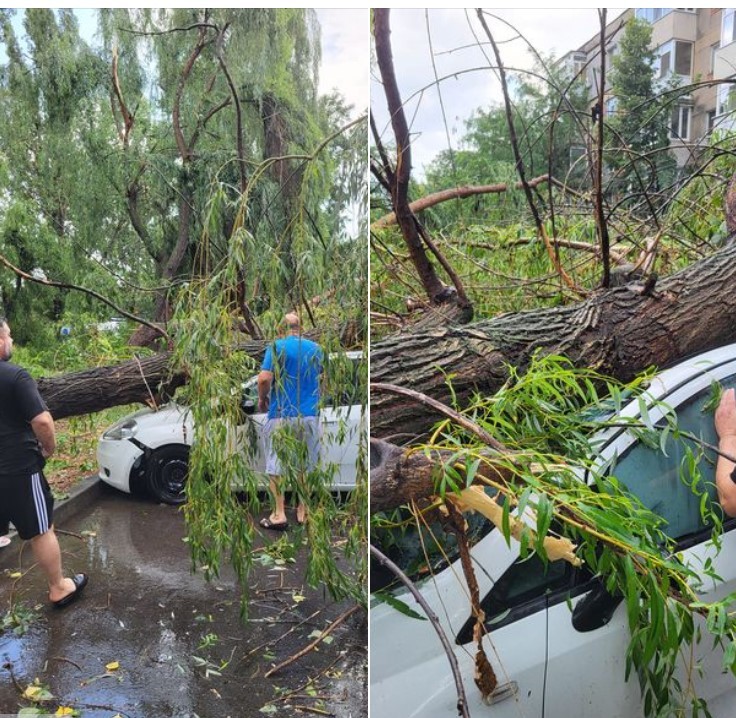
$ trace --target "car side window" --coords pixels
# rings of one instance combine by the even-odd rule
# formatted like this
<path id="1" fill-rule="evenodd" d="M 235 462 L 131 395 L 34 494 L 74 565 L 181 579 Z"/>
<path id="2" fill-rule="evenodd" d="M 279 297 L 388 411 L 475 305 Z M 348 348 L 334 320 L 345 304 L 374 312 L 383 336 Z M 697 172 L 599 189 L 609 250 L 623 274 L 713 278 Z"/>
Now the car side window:
<path id="1" fill-rule="evenodd" d="M 701 517 L 700 503 L 703 490 L 707 491 L 710 502 L 718 503 L 715 481 L 715 468 L 716 456 L 713 450 L 705 447 L 702 452 L 697 444 L 681 440 L 674 440 L 669 437 L 663 450 L 637 442 L 620 458 L 610 472 L 651 510 L 664 518 L 666 524 L 661 528 L 672 539 L 681 540 L 704 531 L 708 528 Z M 705 408 L 712 394 L 709 388 L 694 395 L 677 408 L 678 429 L 690 433 L 712 446 L 718 443 L 712 410 Z M 698 464 L 703 483 L 695 494 L 690 486 L 691 476 L 683 475 L 686 470 L 683 460 L 688 443 L 700 458 Z M 721 383 L 726 388 L 736 385 L 736 378 L 731 377 Z"/>
<path id="2" fill-rule="evenodd" d="M 553 603 L 559 603 L 578 594 L 593 577 L 586 568 L 579 569 L 562 560 L 544 563 L 535 553 L 524 559 L 518 558 L 498 580 L 481 602 L 481 607 L 485 614 L 485 631 L 490 632 L 541 610 Z M 461 644 L 471 642 L 474 620 L 470 618 L 457 635 L 456 641 Z"/>

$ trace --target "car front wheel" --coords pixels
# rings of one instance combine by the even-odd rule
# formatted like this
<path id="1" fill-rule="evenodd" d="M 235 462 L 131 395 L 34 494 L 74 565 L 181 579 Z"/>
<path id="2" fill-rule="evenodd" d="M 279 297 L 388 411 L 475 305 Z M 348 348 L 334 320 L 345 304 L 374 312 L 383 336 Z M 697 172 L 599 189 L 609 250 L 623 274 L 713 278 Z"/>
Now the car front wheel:
<path id="1" fill-rule="evenodd" d="M 186 501 L 186 495 L 185 490 L 188 473 L 188 467 L 189 447 L 180 445 L 171 445 L 155 450 L 150 459 L 147 474 L 147 483 L 149 491 L 155 499 L 166 504 L 179 505 Z"/>

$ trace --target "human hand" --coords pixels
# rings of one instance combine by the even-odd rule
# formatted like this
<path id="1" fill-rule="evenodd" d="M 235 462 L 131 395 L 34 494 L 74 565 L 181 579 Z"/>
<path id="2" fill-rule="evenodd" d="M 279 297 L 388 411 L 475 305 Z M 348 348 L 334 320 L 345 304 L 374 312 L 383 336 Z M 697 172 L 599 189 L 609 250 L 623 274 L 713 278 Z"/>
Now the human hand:
<path id="1" fill-rule="evenodd" d="M 731 388 L 724 391 L 714 417 L 716 431 L 720 439 L 728 437 L 736 437 L 736 390 Z"/>

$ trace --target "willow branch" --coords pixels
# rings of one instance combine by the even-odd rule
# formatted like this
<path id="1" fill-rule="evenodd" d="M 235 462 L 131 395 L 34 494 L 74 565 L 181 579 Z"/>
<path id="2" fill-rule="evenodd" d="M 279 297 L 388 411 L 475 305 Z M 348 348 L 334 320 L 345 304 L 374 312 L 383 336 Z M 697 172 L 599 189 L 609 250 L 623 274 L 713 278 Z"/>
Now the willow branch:
<path id="1" fill-rule="evenodd" d="M 392 384 L 371 382 L 369 391 L 391 393 L 407 397 L 432 409 L 446 416 L 459 426 L 480 439 L 483 443 L 497 451 L 506 453 L 510 450 L 476 423 L 442 403 L 422 393 Z"/>
<path id="2" fill-rule="evenodd" d="M 409 206 L 413 213 L 417 213 L 449 200 L 458 199 L 463 199 L 474 196 L 485 194 L 503 193 L 511 189 L 507 183 L 496 183 L 488 185 L 467 185 L 439 191 L 425 196 L 411 202 Z M 392 212 L 378 219 L 371 224 L 371 229 L 377 229 L 386 227 L 396 224 L 396 215 Z M 549 175 L 542 175 L 529 181 L 528 185 L 533 188 L 542 183 L 550 181 Z M 518 182 L 510 187 L 522 190 L 523 184 Z"/>
<path id="3" fill-rule="evenodd" d="M 11 263 L 6 257 L 0 254 L 0 263 L 12 271 L 19 277 L 25 280 L 46 286 L 51 287 L 78 291 L 93 297 L 115 310 L 119 314 L 137 323 L 149 327 L 168 341 L 169 337 L 165 330 L 160 327 L 126 311 L 107 298 L 92 290 L 76 285 L 68 283 L 54 281 L 34 276 L 25 272 Z"/>

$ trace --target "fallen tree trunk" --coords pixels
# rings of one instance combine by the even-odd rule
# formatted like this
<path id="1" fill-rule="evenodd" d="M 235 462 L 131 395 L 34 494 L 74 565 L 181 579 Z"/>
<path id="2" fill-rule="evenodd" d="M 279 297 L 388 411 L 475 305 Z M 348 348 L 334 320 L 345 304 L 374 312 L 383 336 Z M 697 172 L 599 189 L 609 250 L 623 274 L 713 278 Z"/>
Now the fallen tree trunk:
<path id="1" fill-rule="evenodd" d="M 172 369 L 170 351 L 152 356 L 130 360 L 117 365 L 99 367 L 53 377 L 45 377 L 38 379 L 39 390 L 47 404 L 52 415 L 56 419 L 92 413 L 115 406 L 137 402 L 146 403 L 153 399 L 158 402 L 171 396 L 176 388 L 184 384 L 187 379 L 186 372 Z M 252 341 L 238 346 L 259 362 L 268 342 L 262 341 Z"/>
<path id="2" fill-rule="evenodd" d="M 426 453 L 420 450 L 408 450 L 384 441 L 371 439 L 370 444 L 370 512 L 374 513 L 390 510 L 399 506 L 430 497 L 436 493 L 435 486 L 438 467 L 454 458 L 455 452 L 447 450 L 436 450 Z M 478 468 L 475 480 L 487 479 L 497 483 L 506 484 L 514 475 L 507 465 L 482 462 Z"/>
<path id="3" fill-rule="evenodd" d="M 185 384 L 188 378 L 186 371 L 171 366 L 171 352 L 164 352 L 144 358 L 137 358 L 115 365 L 98 367 L 53 377 L 43 377 L 38 380 L 39 389 L 53 417 L 59 419 L 92 413 L 116 406 L 131 403 L 149 403 L 152 399 L 158 402 L 165 401 L 172 396 L 176 388 Z M 362 325 L 352 319 L 339 327 L 339 341 L 343 347 L 359 346 L 363 340 Z M 260 364 L 266 347 L 271 340 L 248 340 L 237 344 L 237 350 L 247 354 Z M 304 332 L 304 336 L 318 342 L 324 334 L 319 328 Z"/>
<path id="4" fill-rule="evenodd" d="M 577 366 L 589 366 L 626 382 L 652 365 L 661 367 L 693 354 L 736 341 L 736 246 L 730 245 L 657 284 L 653 290 L 634 284 L 597 292 L 582 302 L 564 307 L 511 313 L 465 326 L 448 326 L 397 333 L 371 346 L 371 381 L 407 387 L 452 406 L 454 396 L 461 407 L 475 392 L 490 395 L 496 392 L 508 376 L 507 366 L 526 367 L 535 351 L 568 356 Z M 440 417 L 434 410 L 398 395 L 371 393 L 371 434 L 379 439 L 402 434 L 409 438 L 421 435 Z M 453 392 L 447 386 L 448 376 L 452 380 Z"/>

